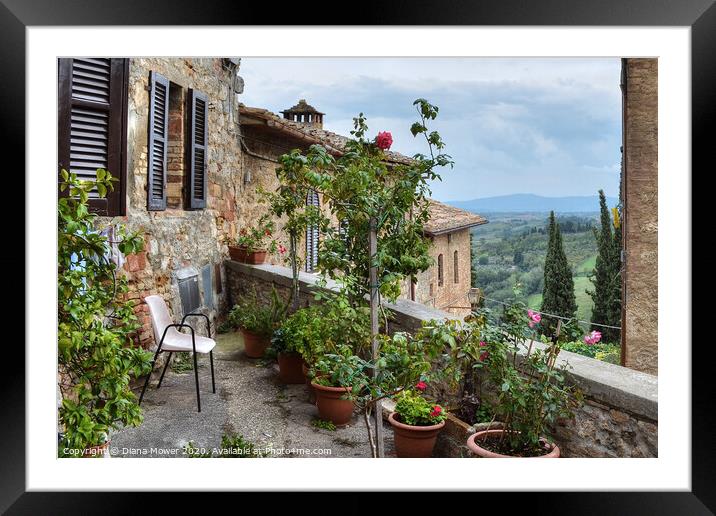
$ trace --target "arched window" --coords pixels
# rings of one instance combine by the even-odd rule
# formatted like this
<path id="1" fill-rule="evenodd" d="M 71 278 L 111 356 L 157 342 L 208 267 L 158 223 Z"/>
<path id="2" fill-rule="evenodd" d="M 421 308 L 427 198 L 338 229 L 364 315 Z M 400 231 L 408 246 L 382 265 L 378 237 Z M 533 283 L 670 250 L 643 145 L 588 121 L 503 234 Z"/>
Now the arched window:
<path id="1" fill-rule="evenodd" d="M 454 252 L 454 262 L 453 266 L 454 270 L 454 283 L 459 283 L 459 273 L 458 252 L 456 249 Z"/>
<path id="2" fill-rule="evenodd" d="M 438 260 L 438 286 L 443 286 L 444 282 L 444 272 L 443 255 L 439 253 Z"/>
<path id="3" fill-rule="evenodd" d="M 306 272 L 314 272 L 317 266 L 318 260 L 318 250 L 320 237 L 318 225 L 310 226 L 306 229 L 306 255 L 305 268 Z M 306 201 L 307 206 L 319 206 L 319 197 L 317 191 L 312 191 L 308 193 Z"/>

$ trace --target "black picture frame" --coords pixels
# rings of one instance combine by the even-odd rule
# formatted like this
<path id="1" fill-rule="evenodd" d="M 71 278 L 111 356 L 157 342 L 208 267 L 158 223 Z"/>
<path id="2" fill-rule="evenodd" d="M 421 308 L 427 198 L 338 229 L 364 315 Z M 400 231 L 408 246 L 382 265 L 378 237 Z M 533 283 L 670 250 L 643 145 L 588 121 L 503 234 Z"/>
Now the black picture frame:
<path id="1" fill-rule="evenodd" d="M 365 3 L 348 15 L 339 15 L 337 3 L 312 2 L 295 8 L 279 8 L 281 4 L 211 0 L 124 0 L 120 1 L 46 0 L 0 0 L 0 49 L 3 74 L 0 85 L 2 103 L 3 147 L 7 154 L 19 158 L 16 168 L 24 169 L 25 102 L 30 100 L 25 96 L 25 28 L 29 26 L 75 25 L 319 25 L 450 25 L 661 26 L 691 26 L 692 118 L 692 170 L 701 170 L 702 174 L 713 168 L 711 132 L 716 121 L 716 7 L 713 0 L 501 0 L 428 2 L 423 0 Z M 715 419 L 712 408 L 714 349 L 710 339 L 692 348 L 692 488 L 691 492 L 527 493 L 510 495 L 510 509 L 523 502 L 530 513 L 571 514 L 712 514 L 716 509 L 715 441 L 712 435 Z M 148 512 L 158 500 L 145 494 L 117 493 L 25 493 L 25 353 L 6 352 L 0 387 L 3 423 L 0 427 L 3 456 L 0 462 L 0 510 L 12 514 L 70 514 L 81 513 L 124 514 L 128 512 Z M 16 270 L 25 263 L 24 249 L 19 245 L 11 258 L 3 258 L 3 264 Z M 479 494 L 479 506 L 486 510 L 503 493 L 489 494 Z M 312 506 L 316 499 L 296 494 L 292 504 Z M 15 174 L 16 188 L 10 192 L 25 192 L 23 175 Z M 692 337 L 686 328 L 684 341 L 678 344 L 687 350 Z M 342 501 L 344 508 L 356 504 L 347 498 Z M 173 499 L 183 504 L 184 496 L 172 494 Z M 11 307 L 21 305 L 17 296 L 13 296 Z"/>

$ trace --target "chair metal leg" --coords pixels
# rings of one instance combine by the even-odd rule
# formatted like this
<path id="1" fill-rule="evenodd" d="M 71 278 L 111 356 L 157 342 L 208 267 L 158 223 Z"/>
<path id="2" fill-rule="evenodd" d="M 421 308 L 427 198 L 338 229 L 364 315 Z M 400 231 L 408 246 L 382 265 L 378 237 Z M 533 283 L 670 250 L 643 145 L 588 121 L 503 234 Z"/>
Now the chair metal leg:
<path id="1" fill-rule="evenodd" d="M 167 359 L 161 375 L 158 384 L 157 389 L 159 389 L 160 388 L 167 369 L 171 360 L 173 353 L 169 352 L 169 355 Z"/>
<path id="2" fill-rule="evenodd" d="M 193 354 L 194 368 L 195 374 L 196 390 L 197 396 L 198 412 L 201 412 L 200 396 L 199 387 L 198 366 L 197 361 L 197 354 L 195 351 Z"/>
<path id="3" fill-rule="evenodd" d="M 216 393 L 215 383 L 214 366 L 213 354 L 213 350 L 209 351 L 210 357 L 211 370 L 212 380 L 212 393 Z"/>
<path id="4" fill-rule="evenodd" d="M 147 386 L 149 382 L 158 356 L 161 351 L 161 343 L 155 354 L 151 367 L 144 384 L 139 400 L 138 405 L 141 405 Z"/>

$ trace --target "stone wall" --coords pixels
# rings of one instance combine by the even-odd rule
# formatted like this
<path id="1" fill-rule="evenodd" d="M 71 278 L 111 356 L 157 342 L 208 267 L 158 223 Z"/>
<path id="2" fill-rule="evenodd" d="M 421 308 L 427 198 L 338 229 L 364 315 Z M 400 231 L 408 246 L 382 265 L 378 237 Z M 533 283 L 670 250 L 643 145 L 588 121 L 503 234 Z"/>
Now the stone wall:
<path id="1" fill-rule="evenodd" d="M 564 351 L 560 355 L 560 360 L 570 363 L 569 380 L 583 391 L 586 401 L 571 420 L 559 422 L 553 430 L 553 434 L 565 457 L 657 457 L 658 431 L 658 382 L 655 376 Z M 272 287 L 286 299 L 290 297 L 291 271 L 284 267 L 269 265 L 252 266 L 235 262 L 226 262 L 229 297 L 235 300 L 250 290 L 255 290 L 261 298 L 267 299 Z M 389 331 L 416 331 L 425 321 L 455 317 L 450 314 L 412 301 L 401 299 L 394 304 L 387 304 L 394 314 Z M 448 430 L 441 435 L 438 447 L 442 456 L 468 456 L 465 441 L 474 428 L 462 421 L 452 418 Z M 301 306 L 306 306 L 311 302 L 317 279 L 314 275 L 301 273 Z M 335 288 L 335 284 L 328 281 L 327 288 Z"/>
<path id="2" fill-rule="evenodd" d="M 623 188 L 624 201 L 623 220 L 623 231 L 625 251 L 623 340 L 624 344 L 624 362 L 627 367 L 657 375 L 658 367 L 658 251 L 657 247 L 658 223 L 658 59 L 623 59 L 624 96 L 623 101 L 623 157 L 624 161 Z"/>
<path id="3" fill-rule="evenodd" d="M 221 283 L 223 279 L 222 265 L 227 257 L 227 243 L 235 239 L 238 225 L 242 219 L 242 193 L 234 178 L 240 177 L 241 152 L 235 123 L 237 104 L 229 92 L 230 72 L 222 66 L 222 59 L 134 58 L 130 60 L 128 92 L 127 178 L 127 213 L 122 221 L 131 229 L 140 231 L 144 235 L 145 247 L 143 253 L 128 257 L 124 267 L 130 281 L 129 299 L 135 301 L 135 310 L 142 324 L 138 338 L 143 348 L 153 347 L 153 335 L 147 306 L 142 300 L 149 294 L 159 294 L 165 298 L 175 319 L 180 320 L 182 313 L 176 273 L 187 268 L 198 273 L 203 311 L 215 321 L 218 315 L 226 311 L 226 290 Z M 166 211 L 147 211 L 147 165 L 149 82 L 150 71 L 157 71 L 170 81 L 170 99 L 168 161 L 168 202 Z M 184 191 L 184 153 L 185 105 L 189 87 L 207 94 L 208 104 L 207 206 L 204 210 L 185 210 Z M 210 280 L 205 282 L 201 272 L 208 267 Z"/>
<path id="4" fill-rule="evenodd" d="M 453 233 L 437 235 L 431 238 L 430 254 L 433 261 L 433 266 L 416 276 L 417 282 L 415 286 L 415 301 L 443 310 L 455 315 L 464 316 L 470 313 L 470 305 L 467 293 L 471 286 L 471 259 L 470 232 L 467 228 Z M 409 280 L 405 280 L 403 287 L 402 299 L 410 299 L 410 287 Z M 439 278 L 439 270 L 440 256 L 442 256 L 443 280 L 441 285 Z M 457 269 L 455 265 L 455 253 L 457 253 Z"/>

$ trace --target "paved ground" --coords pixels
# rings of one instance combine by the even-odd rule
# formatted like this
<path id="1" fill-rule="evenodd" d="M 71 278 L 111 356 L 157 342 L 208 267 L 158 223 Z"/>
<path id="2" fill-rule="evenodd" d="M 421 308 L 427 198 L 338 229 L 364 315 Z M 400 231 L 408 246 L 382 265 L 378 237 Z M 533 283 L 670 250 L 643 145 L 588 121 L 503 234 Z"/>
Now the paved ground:
<path id="1" fill-rule="evenodd" d="M 169 367 L 160 389 L 156 388 L 158 377 L 152 380 L 143 400 L 144 423 L 138 427 L 123 429 L 111 435 L 111 456 L 118 457 L 184 457 L 183 446 L 191 440 L 196 447 L 209 449 L 220 446 L 222 434 L 238 433 L 261 449 L 272 450 L 271 457 L 371 457 L 363 416 L 357 413 L 349 426 L 332 431 L 314 427 L 311 423 L 317 416 L 316 407 L 308 402 L 308 393 L 305 385 L 282 385 L 277 380 L 277 365 L 246 357 L 243 352 L 243 342 L 239 332 L 218 335 L 215 356 L 216 395 L 211 392 L 211 379 L 208 356 L 199 354 L 199 377 L 202 407 L 202 413 L 197 413 L 195 384 L 193 370 L 179 374 Z M 394 456 L 391 427 L 384 423 L 386 456 Z"/>

